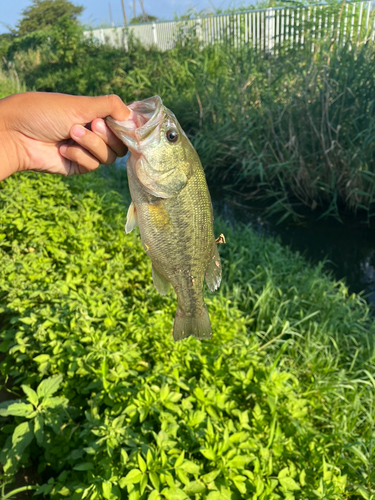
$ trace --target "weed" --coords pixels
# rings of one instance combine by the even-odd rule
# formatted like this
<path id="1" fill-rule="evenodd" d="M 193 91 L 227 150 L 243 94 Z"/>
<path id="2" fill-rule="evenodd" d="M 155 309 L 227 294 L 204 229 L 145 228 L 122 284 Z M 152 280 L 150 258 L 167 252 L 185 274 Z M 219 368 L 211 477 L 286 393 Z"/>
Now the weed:
<path id="1" fill-rule="evenodd" d="M 323 274 L 321 266 L 313 267 L 272 239 L 264 239 L 245 227 L 235 232 L 217 219 L 217 231 L 226 232 L 227 244 L 221 251 L 225 276 L 220 294 L 207 296 L 214 333 L 212 341 L 202 343 L 192 339 L 174 345 L 171 334 L 175 303 L 172 293 L 163 298 L 153 289 L 150 266 L 136 234 L 124 235 L 126 206 L 97 173 L 70 180 L 26 174 L 13 176 L 1 185 L 0 196 L 0 320 L 1 350 L 5 356 L 0 368 L 4 380 L 11 380 L 12 399 L 1 406 L 0 441 L 4 483 L 11 481 L 17 468 L 38 467 L 38 493 L 53 498 L 90 499 L 151 498 L 242 498 L 249 495 L 262 499 L 291 498 L 371 498 L 374 479 L 372 438 L 374 417 L 373 394 L 374 355 L 372 342 L 374 329 L 365 301 L 355 295 L 349 296 L 346 287 Z"/>

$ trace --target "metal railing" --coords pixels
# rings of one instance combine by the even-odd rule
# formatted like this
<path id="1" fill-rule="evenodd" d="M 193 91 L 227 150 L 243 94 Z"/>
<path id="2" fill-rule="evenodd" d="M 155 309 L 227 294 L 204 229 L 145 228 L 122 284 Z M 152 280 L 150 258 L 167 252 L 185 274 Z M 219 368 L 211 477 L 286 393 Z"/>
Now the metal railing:
<path id="1" fill-rule="evenodd" d="M 216 15 L 185 20 L 137 24 L 105 29 L 95 29 L 85 32 L 87 36 L 91 36 L 100 43 L 105 43 L 118 47 L 128 48 L 129 37 L 133 37 L 139 40 L 145 47 L 155 46 L 164 51 L 174 48 L 179 39 L 183 43 L 188 38 L 194 36 L 199 40 L 202 46 L 220 42 L 229 43 L 236 47 L 251 44 L 254 49 L 269 51 L 277 51 L 280 46 L 287 44 L 292 47 L 296 44 L 305 45 L 307 39 L 314 49 L 314 45 L 324 38 L 330 37 L 332 41 L 349 40 L 351 44 L 359 43 L 364 40 L 374 40 L 375 34 L 375 0 L 370 1 L 346 2 L 334 6 L 326 4 L 298 7 L 279 7 Z"/>

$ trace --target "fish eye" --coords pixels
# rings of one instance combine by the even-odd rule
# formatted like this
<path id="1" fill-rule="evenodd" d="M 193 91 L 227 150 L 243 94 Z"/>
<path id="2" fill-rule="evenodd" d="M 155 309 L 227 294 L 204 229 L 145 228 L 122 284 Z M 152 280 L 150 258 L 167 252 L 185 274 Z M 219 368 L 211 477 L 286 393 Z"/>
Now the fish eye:
<path id="1" fill-rule="evenodd" d="M 176 129 L 171 129 L 167 131 L 166 136 L 169 142 L 173 143 L 177 141 L 178 139 L 178 133 Z"/>

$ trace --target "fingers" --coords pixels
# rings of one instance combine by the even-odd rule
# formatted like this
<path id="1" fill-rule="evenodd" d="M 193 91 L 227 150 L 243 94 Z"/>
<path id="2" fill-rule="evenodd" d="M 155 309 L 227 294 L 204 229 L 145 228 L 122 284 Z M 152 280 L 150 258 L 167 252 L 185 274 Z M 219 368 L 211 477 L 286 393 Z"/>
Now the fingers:
<path id="1" fill-rule="evenodd" d="M 120 139 L 116 137 L 112 131 L 110 130 L 102 119 L 95 119 L 91 124 L 91 130 L 103 140 L 109 147 L 111 149 L 115 152 L 118 157 L 122 157 L 126 155 L 128 149 Z"/>
<path id="2" fill-rule="evenodd" d="M 126 152 L 119 142 L 114 140 L 113 134 L 108 133 L 99 121 L 96 121 L 94 127 L 91 123 L 91 128 L 99 129 L 99 132 L 93 132 L 80 125 L 75 125 L 71 128 L 70 135 L 80 146 L 86 150 L 102 164 L 112 164 L 116 159 L 117 155 L 123 156 Z"/>
<path id="3" fill-rule="evenodd" d="M 80 105 L 81 112 L 87 123 L 90 122 L 96 118 L 104 118 L 107 116 L 111 116 L 115 119 L 121 121 L 125 121 L 131 113 L 131 111 L 124 103 L 119 96 L 115 95 L 104 95 L 106 96 L 90 97 L 82 96 L 74 97 Z"/>
<path id="4" fill-rule="evenodd" d="M 116 153 L 97 135 L 93 132 L 80 125 L 74 125 L 71 129 L 70 134 L 72 138 L 83 148 L 86 150 L 102 164 L 112 164 L 116 159 Z"/>
<path id="5" fill-rule="evenodd" d="M 73 140 L 59 147 L 60 155 L 69 160 L 72 167 L 72 171 L 68 175 L 72 173 L 84 173 L 94 170 L 101 164 L 112 164 L 118 156 L 123 157 L 127 152 L 127 148 L 108 128 L 102 119 L 96 119 L 90 125 L 91 131 L 80 125 L 74 125 L 70 131 L 70 135 Z"/>
<path id="6" fill-rule="evenodd" d="M 99 160 L 81 146 L 77 144 L 72 144 L 68 143 L 60 146 L 59 151 L 62 156 L 69 161 L 69 171 L 66 172 L 66 175 L 70 175 L 74 173 L 84 173 L 89 172 L 95 169 L 99 166 Z"/>
<path id="7" fill-rule="evenodd" d="M 95 104 L 94 109 L 97 105 L 97 116 L 103 118 L 107 116 L 112 116 L 115 120 L 124 121 L 128 118 L 131 113 L 131 111 L 123 102 L 119 96 L 113 94 L 111 95 L 101 96 L 93 98 Z"/>

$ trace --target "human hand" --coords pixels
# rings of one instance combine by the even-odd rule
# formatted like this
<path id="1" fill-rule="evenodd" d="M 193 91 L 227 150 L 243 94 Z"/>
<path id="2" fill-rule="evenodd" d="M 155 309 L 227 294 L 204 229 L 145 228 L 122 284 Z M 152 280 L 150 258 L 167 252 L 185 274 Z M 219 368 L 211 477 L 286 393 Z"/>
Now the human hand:
<path id="1" fill-rule="evenodd" d="M 99 163 L 110 164 L 114 162 L 117 156 L 124 156 L 127 151 L 126 146 L 112 133 L 103 120 L 108 115 L 120 121 L 126 120 L 130 111 L 118 96 L 112 95 L 96 97 L 76 96 L 54 93 L 29 92 L 10 96 L 0 101 L 0 180 L 17 171 L 30 170 L 67 175 L 86 173 L 98 167 Z"/>

